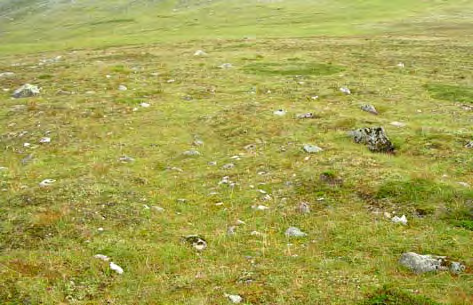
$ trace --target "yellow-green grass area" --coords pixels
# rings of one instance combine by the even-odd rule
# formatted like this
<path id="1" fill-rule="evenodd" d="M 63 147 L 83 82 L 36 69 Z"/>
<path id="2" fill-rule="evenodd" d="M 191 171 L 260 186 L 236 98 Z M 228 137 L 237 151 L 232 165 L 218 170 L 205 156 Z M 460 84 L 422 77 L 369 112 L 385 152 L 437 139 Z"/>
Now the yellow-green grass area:
<path id="1" fill-rule="evenodd" d="M 472 138 L 472 81 L 471 40 L 422 36 L 379 37 L 209 40 L 23 55 L 3 57 L 0 70 L 14 72 L 14 77 L 2 78 L 0 98 L 1 170 L 0 215 L 0 304 L 228 304 L 224 294 L 240 294 L 246 304 L 471 304 L 473 295 L 472 256 L 472 150 L 464 147 Z M 410 251 L 425 254 L 445 255 L 468 266 L 460 276 L 444 272 L 417 275 L 399 265 L 400 254 Z M 364 146 L 353 142 L 347 133 L 352 129 L 382 125 L 397 149 L 394 155 L 372 153 Z M 26 82 L 43 87 L 40 96 L 23 99 L 10 99 L 11 92 Z M 198 233 L 208 241 L 208 248 L 200 253 L 182 242 L 181 236 Z M 125 270 L 121 276 L 110 270 L 108 263 L 92 257 L 102 253 Z M 283 232 L 292 225 L 309 234 L 302 238 L 287 238 Z M 408 216 L 408 226 L 394 224 L 383 213 Z M 301 149 L 304 144 L 316 144 L 325 151 L 309 155 Z M 372 104 L 379 110 L 378 116 L 359 110 L 362 104 Z M 296 209 L 302 201 L 310 204 L 311 214 L 300 214 Z M 295 115 L 312 111 L 318 118 L 296 120 Z M 244 221 L 231 236 L 226 230 L 238 220 Z M 57 180 L 51 187 L 38 187 L 45 178 Z M 197 149 L 201 156 L 183 156 L 183 151 Z M 63 56 L 59 61 L 39 65 L 41 60 Z M 136 161 L 125 164 L 118 159 L 125 154 Z M 272 114 L 278 108 L 288 111 L 282 118 Z M 346 96 L 338 90 L 346 85 L 353 93 Z M 263 212 L 251 208 L 256 204 L 270 207 Z M 235 187 L 220 183 L 227 175 Z M 197 49 L 205 50 L 207 56 L 193 56 Z M 222 63 L 232 63 L 232 69 L 218 69 Z M 38 143 L 43 136 L 52 138 L 49 144 Z M 205 145 L 193 147 L 194 139 L 201 139 Z M 321 175 L 338 179 L 336 183 L 321 179 Z M 405 123 L 404 128 L 391 125 L 394 121 Z M 222 168 L 232 162 L 234 168 Z M 117 90 L 123 84 L 128 90 Z"/>

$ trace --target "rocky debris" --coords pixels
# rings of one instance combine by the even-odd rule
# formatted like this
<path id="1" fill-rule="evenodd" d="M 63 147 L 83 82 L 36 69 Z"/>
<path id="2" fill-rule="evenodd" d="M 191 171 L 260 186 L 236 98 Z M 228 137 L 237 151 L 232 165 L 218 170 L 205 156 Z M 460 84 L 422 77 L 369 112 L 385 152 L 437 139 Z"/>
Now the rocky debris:
<path id="1" fill-rule="evenodd" d="M 190 235 L 183 237 L 183 240 L 190 245 L 195 249 L 199 251 L 201 251 L 207 248 L 207 243 L 205 240 L 205 239 L 198 235 Z"/>
<path id="2" fill-rule="evenodd" d="M 67 91 L 61 89 L 57 91 L 56 94 L 59 95 L 73 95 L 74 93 L 75 92 Z"/>
<path id="3" fill-rule="evenodd" d="M 323 151 L 323 149 L 315 145 L 308 144 L 304 144 L 306 145 L 303 145 L 303 150 L 308 153 L 318 153 Z"/>
<path id="4" fill-rule="evenodd" d="M 208 165 L 211 166 L 217 166 L 218 162 L 217 164 L 217 161 L 212 161 L 208 162 Z"/>
<path id="5" fill-rule="evenodd" d="M 473 141 L 471 141 L 469 142 L 465 145 L 465 148 L 473 148 Z"/>
<path id="6" fill-rule="evenodd" d="M 223 164 L 222 169 L 227 170 L 232 169 L 236 166 L 232 163 L 229 163 L 224 165 Z"/>
<path id="7" fill-rule="evenodd" d="M 252 236 L 262 236 L 265 234 L 257 231 L 253 231 L 249 234 Z"/>
<path id="8" fill-rule="evenodd" d="M 24 158 L 21 161 L 22 165 L 26 165 L 32 161 L 34 157 L 32 156 L 34 155 L 30 154 L 28 155 Z"/>
<path id="9" fill-rule="evenodd" d="M 51 142 L 51 138 L 49 137 L 44 137 L 40 139 L 39 142 L 43 144 L 46 144 Z"/>
<path id="10" fill-rule="evenodd" d="M 395 122 L 391 122 L 390 125 L 401 128 L 406 126 L 406 124 L 401 122 L 393 121 Z"/>
<path id="11" fill-rule="evenodd" d="M 251 151 L 256 150 L 257 146 L 256 144 L 249 144 L 245 146 L 244 149 L 248 151 Z"/>
<path id="12" fill-rule="evenodd" d="M 398 224 L 407 225 L 408 221 L 405 215 L 400 216 L 402 217 L 395 216 L 391 218 L 391 221 L 396 224 Z"/>
<path id="13" fill-rule="evenodd" d="M 235 226 L 229 226 L 227 229 L 227 235 L 234 235 L 237 233 L 235 232 L 237 227 Z"/>
<path id="14" fill-rule="evenodd" d="M 123 274 L 124 272 L 124 270 L 118 265 L 113 262 L 110 262 L 110 269 L 114 271 L 119 274 Z"/>
<path id="15" fill-rule="evenodd" d="M 317 118 L 317 116 L 313 113 L 303 113 L 305 114 L 300 114 L 296 115 L 296 118 L 299 119 L 310 119 Z"/>
<path id="16" fill-rule="evenodd" d="M 338 186 L 343 184 L 343 179 L 339 178 L 336 177 L 333 173 L 329 172 L 324 172 L 326 173 L 322 173 L 319 177 L 320 181 L 329 185 L 334 186 Z"/>
<path id="17" fill-rule="evenodd" d="M 389 139 L 386 134 L 384 128 L 380 127 L 371 127 L 373 128 L 367 127 L 369 128 L 362 128 L 355 130 L 350 133 L 356 143 L 363 144 L 367 146 L 369 150 L 373 152 L 392 153 L 394 152 L 394 146 Z"/>
<path id="18" fill-rule="evenodd" d="M 46 179 L 42 181 L 39 184 L 40 187 L 48 187 L 53 185 L 56 181 L 57 180 L 51 179 Z"/>
<path id="19" fill-rule="evenodd" d="M 204 145 L 204 141 L 203 141 L 199 139 L 195 139 L 192 144 L 195 146 L 202 146 Z"/>
<path id="20" fill-rule="evenodd" d="M 365 104 L 367 105 L 363 105 L 360 107 L 362 111 L 368 112 L 372 114 L 378 115 L 378 112 L 374 106 L 369 104 Z"/>
<path id="21" fill-rule="evenodd" d="M 126 91 L 129 89 L 124 85 L 119 85 L 118 90 L 121 91 Z"/>
<path id="22" fill-rule="evenodd" d="M 256 205 L 252 206 L 253 209 L 259 211 L 264 211 L 270 209 L 270 208 L 264 205 Z"/>
<path id="23" fill-rule="evenodd" d="M 234 66 L 230 63 L 225 63 L 221 65 L 220 64 L 219 68 L 224 69 L 229 69 L 233 67 Z"/>
<path id="24" fill-rule="evenodd" d="M 202 154 L 199 151 L 195 150 L 191 150 L 183 152 L 183 155 L 186 156 L 199 156 Z"/>
<path id="25" fill-rule="evenodd" d="M 12 95 L 13 98 L 25 98 L 35 96 L 39 94 L 40 93 L 40 89 L 37 86 L 29 84 L 26 84 L 16 90 L 14 92 Z"/>
<path id="26" fill-rule="evenodd" d="M 295 227 L 290 227 L 285 231 L 285 235 L 288 237 L 303 237 L 307 236 L 307 233 L 301 231 L 299 228 Z"/>
<path id="27" fill-rule="evenodd" d="M 15 73 L 11 72 L 2 72 L 4 73 L 0 73 L 0 78 L 6 78 L 15 76 Z"/>
<path id="28" fill-rule="evenodd" d="M 400 264 L 418 274 L 429 272 L 438 271 L 449 271 L 455 274 L 459 274 L 465 270 L 465 266 L 458 262 L 451 261 L 445 256 L 426 255 L 422 255 L 412 252 L 406 252 L 408 253 L 403 253 L 399 261 Z"/>
<path id="29" fill-rule="evenodd" d="M 402 62 L 401 62 L 397 64 L 397 67 L 404 68 L 405 66 L 406 65 Z"/>
<path id="30" fill-rule="evenodd" d="M 281 109 L 277 110 L 272 113 L 277 116 L 285 116 L 287 112 L 285 110 Z"/>
<path id="31" fill-rule="evenodd" d="M 224 294 L 224 296 L 230 300 L 233 304 L 238 304 L 242 302 L 243 300 L 243 299 L 240 295 L 236 295 Z"/>
<path id="32" fill-rule="evenodd" d="M 152 206 L 152 209 L 158 212 L 164 212 L 165 210 L 165 209 L 159 206 Z"/>
<path id="33" fill-rule="evenodd" d="M 221 181 L 217 184 L 220 185 L 225 185 L 223 184 L 230 186 L 230 187 L 234 187 L 236 184 L 235 182 L 231 181 L 229 176 L 224 176 L 226 177 L 223 177 Z"/>
<path id="34" fill-rule="evenodd" d="M 144 103 L 140 103 L 140 106 L 143 108 L 149 108 L 151 105 L 149 103 L 143 102 Z"/>
<path id="35" fill-rule="evenodd" d="M 102 254 L 96 254 L 95 256 L 94 254 L 94 258 L 96 258 L 106 262 L 110 260 L 111 259 L 107 256 Z"/>
<path id="36" fill-rule="evenodd" d="M 299 213 L 304 214 L 309 214 L 310 212 L 310 207 L 309 203 L 305 202 L 301 202 L 298 207 L 297 209 Z"/>
<path id="37" fill-rule="evenodd" d="M 121 156 L 119 159 L 120 162 L 125 163 L 131 163 L 135 161 L 135 159 L 131 157 L 124 155 L 125 156 Z"/>
<path id="38" fill-rule="evenodd" d="M 351 94 L 351 90 L 349 88 L 345 87 L 341 87 L 339 90 L 343 93 L 347 95 L 350 95 Z"/>
<path id="39" fill-rule="evenodd" d="M 197 50 L 194 54 L 194 56 L 206 56 L 207 54 L 205 51 L 201 50 Z"/>
<path id="40" fill-rule="evenodd" d="M 53 63 L 56 63 L 60 61 L 62 58 L 63 57 L 59 55 L 54 58 L 46 59 L 41 59 L 39 63 L 40 67 L 42 65 Z"/>

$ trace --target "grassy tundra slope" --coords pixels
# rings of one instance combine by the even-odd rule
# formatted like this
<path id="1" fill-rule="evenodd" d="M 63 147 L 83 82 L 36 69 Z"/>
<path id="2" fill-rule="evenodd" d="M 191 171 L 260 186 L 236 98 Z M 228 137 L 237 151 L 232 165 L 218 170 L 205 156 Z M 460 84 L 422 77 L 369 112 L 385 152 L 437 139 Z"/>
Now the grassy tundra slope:
<path id="1" fill-rule="evenodd" d="M 0 71 L 15 74 L 0 77 L 0 263 L 0 304 L 232 304 L 225 294 L 241 294 L 244 304 L 473 304 L 473 166 L 472 149 L 464 146 L 472 139 L 473 81 L 471 1 L 69 1 L 0 1 L 1 28 Z M 401 254 L 409 251 L 447 256 L 468 266 L 459 276 L 446 272 L 415 274 L 398 264 Z M 355 143 L 346 135 L 351 129 L 383 125 L 396 147 L 396 155 L 370 153 L 366 147 Z M 42 87 L 41 95 L 24 99 L 10 99 L 12 91 L 27 82 Z M 199 253 L 181 241 L 182 235 L 201 234 L 208 242 L 208 249 Z M 110 270 L 109 263 L 93 257 L 97 254 L 107 255 L 125 270 L 122 275 Z M 309 235 L 299 238 L 286 238 L 284 231 L 294 225 Z M 408 216 L 407 226 L 392 223 L 385 213 Z M 309 155 L 302 150 L 304 143 L 321 146 L 325 151 Z M 362 111 L 359 106 L 370 103 L 379 110 L 378 116 Z M 302 201 L 309 203 L 311 213 L 301 214 L 297 209 Z M 317 116 L 311 119 L 295 119 L 296 114 L 312 112 Z M 50 187 L 39 187 L 44 178 L 57 180 Z M 182 155 L 191 148 L 200 151 L 199 157 Z M 353 94 L 344 96 L 338 88 L 348 86 Z M 274 110 L 286 109 L 286 116 L 274 116 Z M 193 56 L 199 48 L 208 52 L 206 56 Z M 234 68 L 218 69 L 222 63 L 231 63 Z M 42 137 L 51 137 L 51 143 L 39 143 Z M 267 210 L 253 209 L 262 204 Z"/>
<path id="2" fill-rule="evenodd" d="M 84 0 L 79 1 L 61 0 L 0 0 L 1 52 L 14 52 L 40 50 L 132 44 L 139 43 L 180 41 L 192 39 L 236 38 L 249 37 L 292 37 L 323 35 L 369 34 L 384 32 L 398 33 L 408 31 L 417 32 L 426 28 L 451 32 L 472 34 L 471 20 L 473 13 L 473 2 L 468 0 L 445 1 L 437 0 L 416 1 L 408 0 L 385 1 L 375 0 L 317 0 L 257 1 L 253 0 L 203 1 L 171 1 L 167 0 L 147 1 L 135 1 L 113 0 L 106 1 Z"/>

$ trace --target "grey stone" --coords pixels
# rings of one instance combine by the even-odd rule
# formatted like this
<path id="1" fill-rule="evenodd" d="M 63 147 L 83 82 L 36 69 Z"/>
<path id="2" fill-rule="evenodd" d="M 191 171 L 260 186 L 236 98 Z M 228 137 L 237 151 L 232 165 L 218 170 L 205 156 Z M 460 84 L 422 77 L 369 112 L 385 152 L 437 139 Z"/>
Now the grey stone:
<path id="1" fill-rule="evenodd" d="M 386 134 L 384 128 L 380 127 L 373 127 L 371 128 L 362 128 L 355 130 L 350 133 L 356 143 L 363 144 L 367 146 L 370 151 L 375 152 L 391 153 L 394 152 L 394 147 L 389 139 Z"/>
<path id="2" fill-rule="evenodd" d="M 317 116 L 313 113 L 306 113 L 302 114 L 299 114 L 295 117 L 298 119 L 308 119 L 317 118 Z"/>
<path id="3" fill-rule="evenodd" d="M 465 148 L 473 148 L 473 141 L 471 141 L 469 142 L 465 145 Z"/>
<path id="4" fill-rule="evenodd" d="M 453 273 L 458 274 L 464 271 L 465 266 L 458 262 L 449 261 L 446 256 L 425 255 L 421 255 L 413 252 L 406 252 L 408 253 L 403 253 L 399 261 L 400 264 L 418 274 L 429 272 L 444 271 L 450 271 Z"/>
<path id="5" fill-rule="evenodd" d="M 190 235 L 183 237 L 184 241 L 190 245 L 195 249 L 199 251 L 201 251 L 207 248 L 207 244 L 206 240 L 202 237 L 198 235 Z"/>
<path id="6" fill-rule="evenodd" d="M 323 151 L 323 149 L 315 145 L 308 144 L 304 144 L 303 147 L 304 151 L 308 153 L 318 153 Z"/>
<path id="7" fill-rule="evenodd" d="M 14 98 L 25 98 L 35 96 L 39 94 L 40 93 L 40 89 L 37 86 L 29 84 L 26 84 L 16 90 L 14 92 L 12 96 Z"/>
<path id="8" fill-rule="evenodd" d="M 307 236 L 307 233 L 302 232 L 299 228 L 295 227 L 290 227 L 286 230 L 285 235 L 288 237 L 303 237 Z"/>
<path id="9" fill-rule="evenodd" d="M 183 152 L 183 155 L 186 156 L 199 156 L 201 155 L 199 151 L 195 150 L 191 150 Z"/>
<path id="10" fill-rule="evenodd" d="M 0 73 L 0 78 L 6 78 L 15 76 L 15 73 L 11 72 L 2 72 L 4 73 Z"/>
<path id="11" fill-rule="evenodd" d="M 227 170 L 232 169 L 236 166 L 232 163 L 229 163 L 224 165 L 223 164 L 222 169 L 223 169 Z"/>
<path id="12" fill-rule="evenodd" d="M 310 207 L 309 203 L 305 202 L 301 202 L 298 207 L 298 211 L 302 214 L 309 214 L 310 212 Z"/>
<path id="13" fill-rule="evenodd" d="M 368 112 L 373 114 L 378 115 L 378 113 L 376 109 L 373 105 L 367 104 L 366 105 L 362 105 L 361 108 L 363 111 Z"/>
<path id="14" fill-rule="evenodd" d="M 135 159 L 131 157 L 124 155 L 123 157 L 122 155 L 119 159 L 120 162 L 125 163 L 130 163 L 135 161 Z"/>
<path id="15" fill-rule="evenodd" d="M 233 67 L 234 66 L 230 63 L 225 63 L 221 65 L 220 64 L 219 68 L 224 69 L 229 69 Z"/>

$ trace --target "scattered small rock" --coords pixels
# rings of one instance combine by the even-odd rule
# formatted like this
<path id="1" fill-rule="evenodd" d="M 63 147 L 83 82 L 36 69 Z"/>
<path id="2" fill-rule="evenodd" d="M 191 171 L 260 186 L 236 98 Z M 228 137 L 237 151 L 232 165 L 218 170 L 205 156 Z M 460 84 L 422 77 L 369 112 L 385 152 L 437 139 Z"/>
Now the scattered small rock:
<path id="1" fill-rule="evenodd" d="M 391 221 L 396 224 L 398 224 L 407 225 L 408 221 L 405 215 L 400 216 L 402 217 L 395 216 L 391 218 Z"/>
<path id="2" fill-rule="evenodd" d="M 295 227 L 290 227 L 286 230 L 285 235 L 288 237 L 303 237 L 307 236 L 307 233 L 302 232 L 299 228 Z"/>
<path id="3" fill-rule="evenodd" d="M 345 87 L 341 87 L 340 90 L 342 93 L 349 95 L 351 94 L 351 90 L 349 88 Z"/>
<path id="4" fill-rule="evenodd" d="M 224 69 L 229 69 L 233 67 L 234 66 L 230 63 L 225 63 L 221 65 L 220 64 L 219 68 Z"/>
<path id="5" fill-rule="evenodd" d="M 227 170 L 232 169 L 236 166 L 232 163 L 229 163 L 224 165 L 223 164 L 222 169 L 223 169 Z"/>
<path id="6" fill-rule="evenodd" d="M 368 112 L 372 114 L 378 115 L 378 112 L 374 106 L 369 104 L 366 104 L 361 106 L 361 110 L 364 110 L 362 111 Z"/>
<path id="7" fill-rule="evenodd" d="M 194 56 L 206 56 L 207 54 L 205 51 L 201 50 L 197 50 L 194 54 Z"/>
<path id="8" fill-rule="evenodd" d="M 135 161 L 135 159 L 131 157 L 124 155 L 125 156 L 121 156 L 119 159 L 120 162 L 125 163 L 131 163 Z"/>
<path id="9" fill-rule="evenodd" d="M 0 73 L 0 78 L 6 78 L 15 76 L 15 73 L 11 72 L 2 72 L 4 73 Z"/>
<path id="10" fill-rule="evenodd" d="M 148 103 L 142 102 L 144 103 L 140 103 L 140 106 L 144 108 L 147 108 L 151 106 L 149 103 Z"/>
<path id="11" fill-rule="evenodd" d="M 191 150 L 183 152 L 183 155 L 186 156 L 199 156 L 202 154 L 199 151 L 195 150 Z"/>
<path id="12" fill-rule="evenodd" d="M 165 210 L 165 209 L 159 206 L 152 206 L 152 209 L 158 212 L 164 212 Z"/>
<path id="13" fill-rule="evenodd" d="M 207 243 L 204 238 L 203 238 L 198 235 L 190 235 L 183 237 L 184 241 L 190 245 L 195 249 L 199 251 L 201 251 L 207 248 Z"/>
<path id="14" fill-rule="evenodd" d="M 46 179 L 42 181 L 39 184 L 40 187 L 48 187 L 53 185 L 56 181 L 57 180 L 51 179 Z"/>
<path id="15" fill-rule="evenodd" d="M 323 151 L 323 149 L 315 145 L 308 144 L 304 144 L 306 145 L 303 145 L 303 150 L 308 153 L 318 153 Z"/>
<path id="16" fill-rule="evenodd" d="M 51 142 L 51 138 L 49 137 L 45 137 L 41 138 L 39 142 L 43 144 L 46 144 Z"/>
<path id="17" fill-rule="evenodd" d="M 35 96 L 39 94 L 40 94 L 40 90 L 37 86 L 29 84 L 26 84 L 16 90 L 14 92 L 12 96 L 14 98 L 25 98 Z"/>
<path id="18" fill-rule="evenodd" d="M 395 122 L 391 122 L 390 125 L 401 128 L 406 126 L 406 124 L 401 122 L 393 121 Z"/>
<path id="19" fill-rule="evenodd" d="M 238 295 L 234 295 L 227 294 L 223 295 L 228 298 L 233 304 L 238 304 L 242 302 L 243 300 L 244 299 L 240 296 Z"/>
<path id="20" fill-rule="evenodd" d="M 412 252 L 406 252 L 408 253 L 403 253 L 399 261 L 400 264 L 406 267 L 416 273 L 419 274 L 436 271 L 445 271 L 449 270 L 455 274 L 459 274 L 465 270 L 465 266 L 459 262 L 455 262 L 451 261 L 445 256 L 426 255 L 422 255 Z"/>
<path id="21" fill-rule="evenodd" d="M 406 65 L 402 62 L 401 62 L 397 64 L 397 67 L 404 68 L 405 66 Z"/>
<path id="22" fill-rule="evenodd" d="M 94 254 L 94 258 L 96 258 L 106 262 L 110 260 L 111 259 L 107 256 L 102 254 L 96 254 L 95 256 Z"/>
<path id="23" fill-rule="evenodd" d="M 385 133 L 384 128 L 380 127 L 374 127 L 372 128 L 363 128 L 355 130 L 350 133 L 356 143 L 364 144 L 367 145 L 368 149 L 373 152 L 394 153 L 394 146 L 389 139 Z"/>
<path id="24" fill-rule="evenodd" d="M 196 138 L 193 142 L 193 145 L 196 146 L 202 146 L 204 145 L 204 141 L 197 139 Z"/>
<path id="25" fill-rule="evenodd" d="M 123 274 L 124 272 L 124 270 L 118 265 L 113 262 L 110 262 L 110 269 L 114 271 L 119 274 Z"/>
<path id="26" fill-rule="evenodd" d="M 256 150 L 257 146 L 256 144 L 248 144 L 250 145 L 246 145 L 244 148 L 245 150 L 250 151 Z"/>
<path id="27" fill-rule="evenodd" d="M 260 211 L 264 211 L 270 209 L 269 207 L 262 205 L 255 205 L 251 207 L 254 209 Z"/>
<path id="28" fill-rule="evenodd" d="M 235 232 L 237 227 L 235 226 L 229 226 L 227 229 L 227 235 L 234 235 L 237 233 Z"/>
<path id="29" fill-rule="evenodd" d="M 129 89 L 124 85 L 119 85 L 118 90 L 121 91 L 126 91 Z"/>
<path id="30" fill-rule="evenodd" d="M 309 203 L 305 202 L 301 202 L 298 207 L 297 210 L 300 212 L 298 213 L 305 214 L 309 214 L 310 212 L 310 207 Z"/>
<path id="31" fill-rule="evenodd" d="M 473 148 L 473 141 L 471 141 L 469 142 L 465 145 L 465 148 Z"/>
<path id="32" fill-rule="evenodd" d="M 305 113 L 303 114 L 299 114 L 295 117 L 298 119 L 310 119 L 317 118 L 317 116 L 313 113 Z"/>
<path id="33" fill-rule="evenodd" d="M 285 110 L 281 109 L 277 110 L 272 113 L 277 116 L 285 116 L 287 112 Z"/>
<path id="34" fill-rule="evenodd" d="M 343 179 L 339 178 L 336 177 L 335 174 L 334 174 L 330 172 L 323 172 L 319 177 L 320 181 L 329 185 L 334 186 L 338 186 L 343 184 Z"/>

